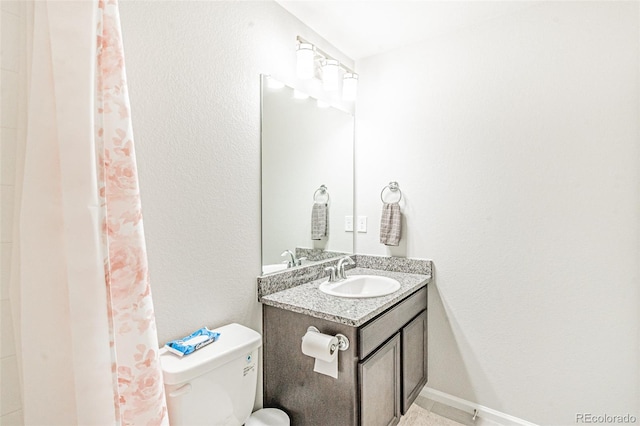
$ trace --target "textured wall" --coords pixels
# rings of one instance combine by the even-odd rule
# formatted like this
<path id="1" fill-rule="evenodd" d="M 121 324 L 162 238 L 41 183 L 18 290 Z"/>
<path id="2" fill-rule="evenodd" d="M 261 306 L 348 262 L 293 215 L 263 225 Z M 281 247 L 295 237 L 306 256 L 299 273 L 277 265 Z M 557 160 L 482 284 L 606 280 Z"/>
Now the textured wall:
<path id="1" fill-rule="evenodd" d="M 234 321 L 261 330 L 260 306 L 257 302 L 255 277 L 260 273 L 260 73 L 270 74 L 289 84 L 295 84 L 295 36 L 299 35 L 322 44 L 323 40 L 274 2 L 237 2 L 123 1 L 120 5 L 131 100 L 153 292 L 161 342 L 181 336 L 203 325 L 216 326 Z"/>
<path id="2" fill-rule="evenodd" d="M 301 35 L 352 66 L 352 62 L 274 2 L 209 1 L 205 2 L 161 1 L 125 1 L 120 2 L 120 8 L 137 154 L 152 289 L 160 343 L 183 336 L 204 325 L 214 327 L 237 322 L 261 332 L 261 309 L 257 299 L 256 276 L 261 273 L 260 224 L 260 73 L 269 74 L 290 85 L 306 88 L 309 93 L 317 95 L 313 87 L 306 87 L 295 79 L 295 36 Z M 261 373 L 255 404 L 262 405 Z"/>
<path id="3" fill-rule="evenodd" d="M 637 2 L 544 2 L 511 16 L 494 19 L 466 30 L 357 62 L 361 84 L 356 115 L 356 213 L 379 219 L 381 187 L 397 179 L 403 192 L 406 229 L 401 246 L 390 250 L 379 244 L 375 220 L 368 234 L 357 234 L 356 252 L 372 254 L 395 254 L 434 259 L 436 281 L 429 294 L 429 387 L 536 423 L 545 424 L 573 424 L 579 412 L 640 415 L 639 369 L 639 190 L 640 165 L 639 124 L 639 14 Z"/>

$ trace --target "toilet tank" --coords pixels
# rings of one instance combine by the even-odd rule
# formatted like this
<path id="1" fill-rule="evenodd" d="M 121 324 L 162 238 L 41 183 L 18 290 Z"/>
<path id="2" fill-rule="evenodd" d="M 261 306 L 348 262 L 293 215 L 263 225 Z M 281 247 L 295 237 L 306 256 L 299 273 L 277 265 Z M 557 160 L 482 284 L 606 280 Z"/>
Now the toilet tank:
<path id="1" fill-rule="evenodd" d="M 172 426 L 187 425 L 203 425 L 238 426 L 244 424 L 252 411 L 256 394 L 258 361 L 258 349 L 261 344 L 261 337 L 259 333 L 241 325 L 233 323 L 213 330 L 221 334 L 218 340 L 182 358 L 165 350 L 160 355 L 168 407 L 169 420 Z"/>

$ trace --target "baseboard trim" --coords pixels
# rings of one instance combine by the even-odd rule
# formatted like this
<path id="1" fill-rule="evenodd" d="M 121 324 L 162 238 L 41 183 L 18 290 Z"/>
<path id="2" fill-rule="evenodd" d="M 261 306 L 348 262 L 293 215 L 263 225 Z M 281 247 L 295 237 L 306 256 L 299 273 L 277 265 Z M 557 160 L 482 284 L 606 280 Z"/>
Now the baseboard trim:
<path id="1" fill-rule="evenodd" d="M 473 402 L 468 401 L 432 388 L 426 387 L 421 391 L 420 395 L 431 400 L 435 401 L 471 414 L 477 409 L 478 415 L 478 420 L 486 419 L 491 422 L 506 426 L 538 426 L 535 424 L 527 421 Z M 477 422 L 478 426 L 483 422 Z"/>

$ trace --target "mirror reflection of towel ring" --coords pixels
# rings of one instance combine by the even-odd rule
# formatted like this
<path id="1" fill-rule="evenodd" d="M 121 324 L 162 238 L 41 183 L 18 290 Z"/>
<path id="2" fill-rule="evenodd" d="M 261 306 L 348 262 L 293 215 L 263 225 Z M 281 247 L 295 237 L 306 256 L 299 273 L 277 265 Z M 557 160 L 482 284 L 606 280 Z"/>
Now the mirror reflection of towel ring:
<path id="1" fill-rule="evenodd" d="M 383 195 L 385 191 L 387 189 L 392 192 L 398 192 L 399 196 L 398 200 L 394 203 L 399 203 L 402 199 L 402 193 L 399 187 L 399 186 L 398 182 L 393 181 L 383 188 L 381 192 L 380 197 L 383 203 L 387 203 L 384 199 Z"/>
<path id="2" fill-rule="evenodd" d="M 314 193 L 313 198 L 314 202 L 318 203 L 319 202 L 329 203 L 330 197 L 326 186 L 323 183 Z M 326 200 L 324 201 L 318 201 L 318 192 L 320 196 L 325 195 L 326 195 Z"/>

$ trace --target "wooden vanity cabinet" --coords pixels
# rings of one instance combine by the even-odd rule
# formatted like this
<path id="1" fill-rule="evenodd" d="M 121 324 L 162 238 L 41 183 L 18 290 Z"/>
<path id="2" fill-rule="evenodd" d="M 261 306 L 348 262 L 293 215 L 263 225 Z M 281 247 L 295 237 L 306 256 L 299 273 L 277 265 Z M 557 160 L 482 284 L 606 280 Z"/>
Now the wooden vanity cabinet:
<path id="1" fill-rule="evenodd" d="M 402 414 L 405 414 L 419 394 L 427 381 L 427 312 L 425 310 L 402 328 L 401 335 L 402 375 Z"/>
<path id="2" fill-rule="evenodd" d="M 427 288 L 423 287 L 360 327 L 353 327 L 269 306 L 263 306 L 264 364 L 264 406 L 282 408 L 291 416 L 292 426 L 331 425 L 338 426 L 387 426 L 397 424 L 419 393 L 427 380 Z M 335 379 L 313 372 L 313 359 L 301 353 L 300 340 L 310 325 L 316 326 L 322 332 L 328 334 L 342 333 L 350 339 L 350 349 L 339 353 L 339 378 Z"/>
<path id="3" fill-rule="evenodd" d="M 427 381 L 427 317 L 425 309 L 420 314 L 408 323 L 388 341 L 367 358 L 359 363 L 361 425 L 382 426 L 395 425 L 406 412 L 417 397 Z"/>
<path id="4" fill-rule="evenodd" d="M 400 333 L 396 333 L 393 338 L 383 345 L 365 361 L 359 362 L 360 410 L 360 424 L 368 426 L 383 426 L 394 425 L 399 422 L 401 415 L 400 405 L 401 401 L 401 346 Z"/>

